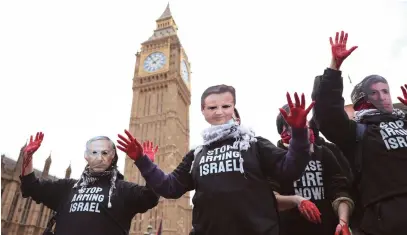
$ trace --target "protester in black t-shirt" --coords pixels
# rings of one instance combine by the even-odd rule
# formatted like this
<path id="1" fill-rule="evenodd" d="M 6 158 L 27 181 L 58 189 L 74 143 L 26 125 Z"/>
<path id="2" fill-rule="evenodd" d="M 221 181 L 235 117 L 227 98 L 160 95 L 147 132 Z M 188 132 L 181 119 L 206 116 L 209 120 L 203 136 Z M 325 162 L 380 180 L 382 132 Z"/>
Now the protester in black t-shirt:
<path id="1" fill-rule="evenodd" d="M 355 113 L 355 120 L 350 120 L 344 109 L 344 100 L 342 96 L 343 88 L 343 80 L 339 69 L 342 63 L 357 47 L 346 49 L 348 35 L 343 32 L 336 34 L 335 41 L 330 38 L 332 54 L 331 65 L 325 70 L 319 85 L 316 97 L 315 116 L 322 134 L 330 141 L 336 144 L 342 151 L 359 174 L 356 178 L 360 178 L 359 186 L 364 212 L 360 228 L 368 235 L 402 235 L 407 234 L 407 122 L 405 113 L 400 110 L 393 108 L 388 84 L 386 79 L 378 75 L 370 75 L 355 86 L 351 96 Z M 404 98 L 398 97 L 403 104 L 407 105 L 407 95 L 406 86 L 402 88 Z"/>
<path id="2" fill-rule="evenodd" d="M 117 169 L 117 163 L 118 157 L 114 143 L 107 137 L 101 136 L 90 139 L 86 144 L 85 158 L 88 163 L 79 181 L 72 179 L 62 179 L 54 181 L 38 179 L 35 175 L 33 170 L 32 159 L 33 154 L 37 151 L 41 144 L 43 139 L 43 133 L 37 133 L 35 140 L 31 137 L 30 142 L 24 150 L 24 155 L 21 179 L 21 190 L 24 197 L 30 197 L 38 203 L 43 203 L 44 205 L 57 212 L 56 219 L 55 233 L 59 235 L 71 235 L 75 234 L 94 235 L 128 234 L 130 227 L 132 218 L 138 213 L 143 213 L 157 205 L 159 197 L 153 191 L 147 187 L 134 184 L 123 180 L 123 176 Z"/>
<path id="3" fill-rule="evenodd" d="M 178 198 L 187 192 L 195 189 L 194 197 L 192 201 L 194 205 L 192 218 L 193 232 L 197 235 L 209 234 L 258 235 L 279 235 L 278 216 L 273 193 L 268 182 L 267 177 L 279 179 L 284 178 L 295 180 L 301 175 L 309 159 L 309 142 L 307 136 L 306 117 L 313 105 L 306 109 L 304 95 L 301 103 L 299 97 L 295 94 L 296 106 L 292 103 L 289 94 L 287 98 L 290 105 L 291 114 L 287 115 L 285 111 L 281 111 L 285 118 L 292 128 L 293 136 L 290 147 L 286 150 L 280 149 L 266 139 L 255 135 L 253 131 L 238 124 L 233 118 L 234 109 L 236 102 L 236 95 L 233 86 L 219 85 L 208 88 L 201 96 L 201 110 L 207 122 L 212 125 L 203 132 L 203 144 L 187 153 L 183 160 L 173 172 L 166 174 L 155 165 L 148 156 L 143 156 L 143 148 L 130 133 L 126 131 L 127 138 L 119 135 L 119 148 L 134 160 L 142 175 L 156 192 L 166 198 Z"/>
<path id="4" fill-rule="evenodd" d="M 350 234 L 346 225 L 353 207 L 353 202 L 348 195 L 349 183 L 335 157 L 327 147 L 315 145 L 315 136 L 312 129 L 309 129 L 309 138 L 311 146 L 311 159 L 308 164 L 303 175 L 298 180 L 294 181 L 282 180 L 273 182 L 277 200 L 280 211 L 281 231 L 281 235 L 311 234 L 316 235 L 333 235 L 336 230 L 341 230 L 343 235 Z M 291 130 L 279 114 L 276 121 L 278 133 L 282 136 L 277 145 L 277 146 L 284 149 L 289 147 L 291 136 Z M 282 108 L 287 109 L 287 104 Z"/>

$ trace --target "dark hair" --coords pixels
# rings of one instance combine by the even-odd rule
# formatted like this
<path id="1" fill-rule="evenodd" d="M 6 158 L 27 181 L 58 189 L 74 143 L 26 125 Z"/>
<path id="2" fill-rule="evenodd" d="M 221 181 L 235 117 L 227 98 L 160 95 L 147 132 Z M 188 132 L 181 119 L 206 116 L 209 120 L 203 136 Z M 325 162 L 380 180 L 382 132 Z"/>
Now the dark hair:
<path id="1" fill-rule="evenodd" d="M 229 92 L 232 94 L 233 98 L 234 106 L 236 103 L 236 93 L 234 87 L 222 84 L 222 85 L 211 86 L 204 91 L 201 97 L 201 109 L 203 109 L 204 108 L 205 100 L 209 95 L 216 94 L 220 94 Z"/>
<path id="2" fill-rule="evenodd" d="M 235 107 L 234 110 L 234 114 L 236 118 L 240 119 L 240 115 L 237 109 Z"/>
<path id="3" fill-rule="evenodd" d="M 367 95 L 369 90 L 370 92 L 370 87 L 374 84 L 382 82 L 381 83 L 389 84 L 385 78 L 378 75 L 371 75 L 367 77 L 361 82 L 363 82 L 362 89 Z"/>
<path id="4" fill-rule="evenodd" d="M 285 120 L 283 116 L 282 116 L 280 112 L 277 116 L 276 123 L 278 134 L 281 134 L 283 131 L 283 126 L 288 127 L 288 125 Z M 289 106 L 290 105 L 286 104 L 281 108 L 284 109 L 287 113 L 288 115 L 290 112 Z"/>

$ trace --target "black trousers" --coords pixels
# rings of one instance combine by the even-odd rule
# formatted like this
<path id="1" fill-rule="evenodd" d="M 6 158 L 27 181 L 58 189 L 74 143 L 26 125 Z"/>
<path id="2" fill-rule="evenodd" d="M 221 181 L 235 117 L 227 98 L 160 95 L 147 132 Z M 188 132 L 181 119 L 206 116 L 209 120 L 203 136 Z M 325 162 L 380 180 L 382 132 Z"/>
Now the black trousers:
<path id="1" fill-rule="evenodd" d="M 360 228 L 364 233 L 364 235 L 407 235 L 407 195 L 400 195 L 402 196 L 393 197 L 376 203 L 366 207 L 364 213 Z"/>

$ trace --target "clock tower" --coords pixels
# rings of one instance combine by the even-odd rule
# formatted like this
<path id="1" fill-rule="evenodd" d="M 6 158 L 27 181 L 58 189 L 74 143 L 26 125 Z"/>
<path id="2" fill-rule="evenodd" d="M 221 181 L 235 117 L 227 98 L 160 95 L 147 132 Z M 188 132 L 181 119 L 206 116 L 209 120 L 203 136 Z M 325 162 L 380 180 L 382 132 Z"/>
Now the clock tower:
<path id="1" fill-rule="evenodd" d="M 130 119 L 129 131 L 141 142 L 148 140 L 152 141 L 160 147 L 156 155 L 155 162 L 166 173 L 172 172 L 180 162 L 189 149 L 189 108 L 191 100 L 190 85 L 190 64 L 185 51 L 177 35 L 177 26 L 172 16 L 169 5 L 167 5 L 166 9 L 156 22 L 156 28 L 152 36 L 146 41 L 141 44 L 141 51 L 136 53 L 136 61 L 132 88 L 133 92 L 133 98 Z M 161 198 L 157 206 L 143 214 L 136 215 L 132 222 L 130 234 L 142 235 L 150 225 L 156 231 L 162 219 L 162 235 L 187 235 L 191 229 L 192 213 L 189 192 L 180 198 L 175 200 Z M 125 165 L 125 179 L 144 186 L 145 182 L 131 159 L 126 156 Z"/>

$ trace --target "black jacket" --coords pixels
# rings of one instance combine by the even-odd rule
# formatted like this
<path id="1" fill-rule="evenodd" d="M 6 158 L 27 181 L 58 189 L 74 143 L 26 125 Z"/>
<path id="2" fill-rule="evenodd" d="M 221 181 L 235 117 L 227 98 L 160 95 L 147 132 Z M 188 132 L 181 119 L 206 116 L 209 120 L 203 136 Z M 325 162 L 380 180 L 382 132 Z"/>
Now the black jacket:
<path id="1" fill-rule="evenodd" d="M 159 197 L 150 189 L 144 186 L 139 186 L 130 182 L 124 181 L 122 177 L 116 180 L 116 186 L 111 199 L 112 207 L 108 209 L 108 197 L 110 186 L 109 178 L 102 179 L 87 187 L 83 192 L 80 187 L 73 189 L 76 180 L 70 179 L 62 179 L 54 181 L 38 179 L 33 172 L 25 176 L 21 177 L 21 189 L 23 197 L 30 197 L 38 203 L 42 203 L 51 209 L 58 212 L 56 219 L 56 234 L 61 235 L 83 234 L 90 235 L 95 235 L 128 234 L 132 219 L 136 213 L 143 213 L 157 205 Z"/>
<path id="2" fill-rule="evenodd" d="M 192 201 L 194 205 L 193 210 L 193 220 L 194 234 L 199 235 L 233 234 L 238 235 L 275 235 L 279 234 L 277 209 L 275 203 L 275 199 L 266 176 L 274 178 L 285 178 L 295 180 L 300 176 L 309 160 L 309 146 L 306 129 L 293 132 L 292 144 L 288 151 L 278 148 L 269 141 L 257 136 L 257 142 L 251 143 L 247 151 L 241 151 L 233 146 L 234 138 L 218 141 L 206 146 L 194 158 L 194 151 L 190 151 L 176 169 L 171 174 L 166 174 L 159 169 L 146 157 L 138 159 L 136 164 L 146 181 L 157 193 L 167 198 L 177 198 L 189 191 L 195 189 L 195 193 Z M 243 168 L 239 167 L 242 160 Z M 191 172 L 192 163 L 193 167 Z"/>
<path id="3" fill-rule="evenodd" d="M 282 195 L 297 195 L 309 200 L 317 206 L 321 213 L 322 224 L 314 224 L 305 219 L 296 208 L 280 212 L 281 235 L 311 234 L 316 235 L 334 234 L 336 226 L 339 221 L 332 208 L 332 202 L 339 197 L 349 197 L 349 182 L 344 175 L 342 170 L 334 155 L 327 147 L 321 146 L 314 146 L 314 151 L 302 177 L 294 182 L 285 180 L 272 183 L 275 191 Z M 280 140 L 277 146 L 285 149 Z"/>
<path id="4" fill-rule="evenodd" d="M 398 120 L 392 115 L 384 114 L 365 119 L 361 124 L 349 119 L 344 109 L 344 100 L 342 96 L 343 86 L 343 82 L 340 71 L 330 69 L 326 69 L 324 73 L 317 92 L 316 93 L 315 116 L 322 134 L 330 141 L 336 144 L 344 153 L 351 165 L 355 163 L 355 156 L 361 156 L 361 172 L 360 190 L 363 205 L 367 206 L 382 200 L 402 194 L 407 194 L 407 120 Z M 357 149 L 361 149 L 361 155 L 356 154 Z"/>

